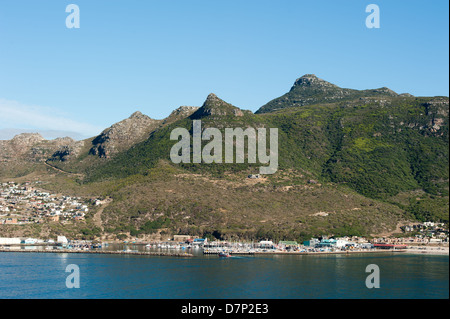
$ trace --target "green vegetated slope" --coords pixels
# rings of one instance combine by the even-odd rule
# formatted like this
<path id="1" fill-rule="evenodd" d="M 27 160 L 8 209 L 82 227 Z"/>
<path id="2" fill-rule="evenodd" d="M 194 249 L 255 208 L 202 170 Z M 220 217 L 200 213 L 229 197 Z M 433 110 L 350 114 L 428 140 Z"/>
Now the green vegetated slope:
<path id="1" fill-rule="evenodd" d="M 279 169 L 303 169 L 314 173 L 315 177 L 323 180 L 346 184 L 363 195 L 374 198 L 385 198 L 396 195 L 400 191 L 413 190 L 421 188 L 432 195 L 448 195 L 448 117 L 438 114 L 439 110 L 428 106 L 426 98 L 400 98 L 396 97 L 380 102 L 375 100 L 364 103 L 359 101 L 346 103 L 308 106 L 264 115 L 247 114 L 240 117 L 230 116 L 202 118 L 202 127 L 216 127 L 222 130 L 227 127 L 257 127 L 278 128 L 279 136 Z M 170 160 L 170 149 L 177 141 L 170 141 L 170 133 L 174 128 L 183 127 L 192 132 L 192 119 L 185 119 L 152 133 L 148 140 L 133 147 L 105 164 L 88 171 L 88 180 L 94 180 L 124 177 L 135 174 L 145 174 L 146 170 L 153 167 L 161 159 Z M 179 165 L 195 171 L 213 173 L 217 172 L 236 171 L 253 167 L 255 174 L 260 164 L 203 164 Z M 438 129 L 434 126 L 437 119 L 440 124 Z M 209 142 L 204 140 L 203 145 Z"/>
<path id="2" fill-rule="evenodd" d="M 401 209 L 394 205 L 367 198 L 355 192 L 330 183 L 324 184 L 307 184 L 310 174 L 294 170 L 280 170 L 271 178 L 267 180 L 252 181 L 242 177 L 241 173 L 229 173 L 220 178 L 205 174 L 193 174 L 182 169 L 173 167 L 170 163 L 161 162 L 147 172 L 146 176 L 135 175 L 121 180 L 121 184 L 111 194 L 114 200 L 103 212 L 102 219 L 106 232 L 120 236 L 127 234 L 134 236 L 150 235 L 162 230 L 166 234 L 178 233 L 229 239 L 244 238 L 250 240 L 257 240 L 262 238 L 303 240 L 324 234 L 347 235 L 367 235 L 390 231 L 399 222 L 405 219 L 405 214 Z"/>

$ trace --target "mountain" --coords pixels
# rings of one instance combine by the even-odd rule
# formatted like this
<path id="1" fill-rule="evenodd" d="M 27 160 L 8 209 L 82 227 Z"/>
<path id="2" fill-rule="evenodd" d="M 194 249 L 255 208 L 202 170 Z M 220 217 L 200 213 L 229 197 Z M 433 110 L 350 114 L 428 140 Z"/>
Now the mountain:
<path id="1" fill-rule="evenodd" d="M 448 97 L 417 97 L 407 94 L 398 94 L 386 88 L 371 90 L 342 89 L 313 75 L 305 75 L 296 80 L 289 93 L 268 103 L 255 113 L 237 107 L 210 93 L 201 107 L 179 107 L 164 120 L 153 120 L 139 112 L 105 130 L 98 136 L 83 141 L 83 145 L 79 150 L 51 149 L 40 157 L 39 164 L 49 155 L 48 165 L 38 177 L 48 181 L 47 187 L 56 191 L 109 197 L 114 200 L 95 219 L 104 229 L 95 236 L 147 236 L 181 233 L 203 236 L 210 235 L 222 238 L 244 238 L 303 239 L 324 234 L 346 235 L 368 235 L 394 232 L 400 223 L 421 220 L 449 221 L 449 168 Z M 279 165 L 277 173 L 250 180 L 249 175 L 257 173 L 261 163 L 221 164 L 173 164 L 170 159 L 170 151 L 176 141 L 169 139 L 173 128 L 185 128 L 192 134 L 194 120 L 200 120 L 203 128 L 216 127 L 223 133 L 226 128 L 278 128 L 279 140 L 278 153 Z M 6 141 L 10 148 L 0 148 L 1 157 L 23 156 L 20 150 L 11 148 L 13 141 Z M 37 136 L 29 136 L 23 150 L 47 143 Z M 79 236 L 79 229 L 74 226 L 70 235 Z M 21 171 L 25 178 L 36 168 Z M 12 176 L 0 170 L 0 179 Z M 92 226 L 93 220 L 88 218 L 85 227 Z M 64 227 L 59 232 L 69 232 Z"/>
<path id="2" fill-rule="evenodd" d="M 324 80 L 320 79 L 313 74 L 306 74 L 296 80 L 290 91 L 282 96 L 271 101 L 260 108 L 256 113 L 265 113 L 270 112 L 288 107 L 294 107 L 324 103 L 331 103 L 365 97 L 387 96 L 392 97 L 398 96 L 398 94 L 391 90 L 385 87 L 371 90 L 358 90 L 341 88 Z"/>
<path id="3" fill-rule="evenodd" d="M 71 149 L 71 153 L 75 158 L 79 153 L 79 151 L 84 144 L 84 141 L 76 141 L 69 137 L 61 138 L 57 138 L 53 140 L 47 140 L 37 133 L 22 133 L 9 140 L 0 140 L 0 161 L 5 162 L 21 161 L 28 162 L 42 162 L 48 159 L 53 153 L 67 149 Z"/>
<path id="4" fill-rule="evenodd" d="M 58 138 L 62 136 L 69 137 L 77 141 L 90 137 L 89 136 L 85 136 L 79 133 L 69 131 L 53 130 L 38 130 L 38 131 L 30 129 L 10 129 L 6 128 L 4 129 L 0 129 L 0 140 L 9 140 L 13 138 L 17 135 L 24 133 L 38 133 L 46 139 L 54 139 Z"/>
<path id="5" fill-rule="evenodd" d="M 9 140 L 0 140 L 0 178 L 5 176 L 12 177 L 17 177 L 29 174 L 42 167 L 47 160 L 57 154 L 59 160 L 76 159 L 84 146 L 84 141 L 76 141 L 69 137 L 47 140 L 37 133 L 22 133 Z"/>
<path id="6" fill-rule="evenodd" d="M 109 158 L 115 154 L 127 149 L 138 142 L 145 140 L 151 131 L 157 128 L 161 121 L 152 119 L 138 111 L 137 111 L 128 118 L 112 125 L 112 126 L 105 130 L 92 141 L 93 147 L 89 150 L 90 154 L 102 157 Z"/>

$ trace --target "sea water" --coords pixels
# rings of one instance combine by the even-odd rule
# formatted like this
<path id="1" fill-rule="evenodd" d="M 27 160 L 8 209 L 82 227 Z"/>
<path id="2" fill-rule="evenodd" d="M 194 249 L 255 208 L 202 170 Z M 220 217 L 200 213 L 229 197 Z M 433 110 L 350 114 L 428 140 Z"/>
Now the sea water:
<path id="1" fill-rule="evenodd" d="M 195 257 L 186 258 L 127 255 L 74 254 L 70 253 L 38 253 L 2 252 L 0 256 L 0 298 L 40 299 L 87 298 L 114 298 L 129 299 L 133 298 L 196 299 L 218 298 L 223 299 L 246 299 L 357 298 L 399 298 L 449 298 L 449 256 L 416 255 L 403 253 L 378 253 L 374 254 L 281 256 L 275 255 L 238 256 L 230 258 L 220 258 L 214 255 L 207 257 L 198 252 Z M 366 273 L 366 266 L 376 264 L 380 271 L 380 288 L 367 289 L 366 280 L 370 273 Z M 79 270 L 79 288 L 67 288 L 66 279 L 73 274 L 66 271 L 68 265 L 77 265 Z"/>

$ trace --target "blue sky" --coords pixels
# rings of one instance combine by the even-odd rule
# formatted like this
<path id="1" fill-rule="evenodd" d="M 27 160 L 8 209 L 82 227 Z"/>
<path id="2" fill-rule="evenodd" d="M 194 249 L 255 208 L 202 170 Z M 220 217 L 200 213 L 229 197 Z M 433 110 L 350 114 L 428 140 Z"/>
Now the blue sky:
<path id="1" fill-rule="evenodd" d="M 235 106 L 254 111 L 269 101 L 287 92 L 298 77 L 310 73 L 345 88 L 366 89 L 386 86 L 399 93 L 408 92 L 418 96 L 448 95 L 449 77 L 449 31 L 448 1 L 392 1 L 330 0 L 326 1 L 276 0 L 226 0 L 117 1 L 51 0 L 0 0 L 0 129 L 25 129 L 67 131 L 87 136 L 98 134 L 101 130 L 139 110 L 153 118 L 162 119 L 180 105 L 200 106 L 211 91 Z M 80 29 L 66 29 L 66 6 L 73 3 L 80 7 Z M 365 7 L 372 3 L 379 5 L 381 28 L 367 29 Z"/>

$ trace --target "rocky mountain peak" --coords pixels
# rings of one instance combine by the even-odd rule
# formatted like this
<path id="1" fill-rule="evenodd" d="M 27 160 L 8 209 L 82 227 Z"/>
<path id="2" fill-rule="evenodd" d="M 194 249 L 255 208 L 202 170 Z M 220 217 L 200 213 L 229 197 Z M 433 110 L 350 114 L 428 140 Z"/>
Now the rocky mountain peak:
<path id="1" fill-rule="evenodd" d="M 84 144 L 84 141 L 74 141 L 71 137 L 58 138 L 51 140 L 46 140 L 38 133 L 23 133 L 16 136 L 10 140 L 0 141 L 0 161 L 11 162 L 23 161 L 34 162 L 44 161 L 50 158 L 52 154 L 62 149 L 65 149 L 65 159 L 73 156 L 77 156 Z"/>
<path id="2" fill-rule="evenodd" d="M 218 97 L 213 93 L 209 94 L 201 108 L 199 108 L 196 112 L 192 114 L 191 118 L 196 119 L 201 118 L 207 116 L 243 116 L 244 114 L 242 110 L 224 101 Z"/>
<path id="3" fill-rule="evenodd" d="M 375 89 L 374 92 L 375 92 L 386 95 L 391 96 L 397 96 L 398 94 L 392 90 L 386 87 L 381 87 L 383 88 Z M 411 94 L 410 96 L 412 96 Z"/>
<path id="4" fill-rule="evenodd" d="M 15 136 L 11 141 L 16 144 L 32 145 L 34 144 L 45 140 L 40 133 L 22 133 L 20 134 Z"/>
<path id="5" fill-rule="evenodd" d="M 326 81 L 319 78 L 316 75 L 312 74 L 306 74 L 296 80 L 294 84 L 293 88 L 300 87 L 306 87 L 306 88 L 311 87 L 322 88 L 320 87 L 334 88 L 338 88 L 338 86 Z"/>
<path id="6" fill-rule="evenodd" d="M 226 102 L 221 99 L 216 95 L 214 93 L 210 93 L 207 97 L 202 107 L 227 107 L 232 106 L 232 105 Z"/>
<path id="7" fill-rule="evenodd" d="M 139 111 L 137 111 L 130 115 L 129 119 L 136 119 L 149 118 L 151 118 L 146 115 L 145 115 Z"/>
<path id="8" fill-rule="evenodd" d="M 154 131 L 161 121 L 152 119 L 138 111 L 133 113 L 130 117 L 112 125 L 112 126 L 106 129 L 92 141 L 93 146 L 90 150 L 90 154 L 108 158 L 124 149 L 128 148 L 134 144 L 145 139 L 151 131 Z"/>
<path id="9" fill-rule="evenodd" d="M 277 98 L 262 106 L 256 113 L 265 113 L 274 111 L 289 107 L 300 107 L 310 105 L 325 103 L 333 103 L 348 100 L 348 101 L 360 98 L 375 97 L 395 97 L 399 95 L 387 87 L 383 87 L 378 89 L 359 90 L 346 88 L 342 88 L 336 85 L 319 78 L 313 74 L 306 74 L 296 80 L 289 92 Z"/>

